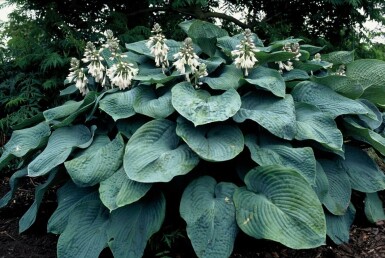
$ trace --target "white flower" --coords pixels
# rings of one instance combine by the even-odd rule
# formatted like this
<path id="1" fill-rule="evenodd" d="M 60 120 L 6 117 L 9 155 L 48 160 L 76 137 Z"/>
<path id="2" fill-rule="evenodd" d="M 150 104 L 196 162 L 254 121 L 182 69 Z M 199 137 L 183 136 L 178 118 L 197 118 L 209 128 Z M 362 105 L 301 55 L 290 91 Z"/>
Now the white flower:
<path id="1" fill-rule="evenodd" d="M 321 54 L 317 53 L 317 55 L 316 53 L 313 59 L 313 61 L 321 62 Z"/>
<path id="2" fill-rule="evenodd" d="M 120 49 L 119 44 L 119 40 L 113 36 L 113 32 L 110 30 L 106 30 L 104 33 L 104 34 L 106 38 L 106 42 L 103 46 L 104 48 L 108 48 L 111 52 L 112 56 L 112 60 L 115 57 Z"/>
<path id="3" fill-rule="evenodd" d="M 255 57 L 255 53 L 260 51 L 255 47 L 252 37 L 251 31 L 247 28 L 244 33 L 244 39 L 241 40 L 240 44 L 235 47 L 238 49 L 233 50 L 231 53 L 234 58 L 235 56 L 234 63 L 237 68 L 245 69 L 245 76 L 248 76 L 248 69 L 249 69 L 253 68 L 256 62 L 258 62 L 257 58 Z"/>
<path id="4" fill-rule="evenodd" d="M 335 75 L 344 76 L 346 76 L 345 65 L 341 64 L 343 65 L 340 65 L 338 69 L 336 70 Z"/>
<path id="5" fill-rule="evenodd" d="M 154 53 L 156 66 L 162 66 L 163 71 L 166 67 L 170 66 L 168 61 L 167 56 L 169 49 L 165 42 L 166 40 L 165 36 L 162 34 L 162 30 L 159 24 L 156 23 L 153 28 L 152 32 L 154 33 L 154 36 L 151 36 L 149 40 L 146 44 L 147 47 L 150 48 L 152 55 Z"/>
<path id="6" fill-rule="evenodd" d="M 289 44 L 291 43 L 286 43 L 283 48 L 283 51 L 295 53 L 293 54 L 297 54 L 296 55 L 294 58 L 294 60 L 299 61 L 299 57 L 301 56 L 300 50 L 300 46 L 299 43 L 295 43 Z"/>
<path id="7" fill-rule="evenodd" d="M 91 63 L 87 66 L 88 68 L 88 72 L 94 77 L 96 82 L 102 82 L 104 75 L 105 68 L 102 63 L 103 59 L 100 55 L 101 50 L 103 49 L 97 50 L 94 44 L 88 41 L 84 55 L 85 57 L 81 60 L 86 63 L 89 62 Z"/>
<path id="8" fill-rule="evenodd" d="M 76 58 L 72 58 L 71 61 L 71 66 L 69 76 L 68 74 L 67 79 L 69 82 L 73 82 L 75 79 L 75 85 L 79 90 L 82 94 L 82 95 L 86 95 L 89 91 L 87 87 L 88 80 L 84 73 L 82 68 L 79 68 L 80 62 Z"/>
<path id="9" fill-rule="evenodd" d="M 200 65 L 199 58 L 195 53 L 193 48 L 192 39 L 190 38 L 186 38 L 183 45 L 179 51 L 178 53 L 174 54 L 173 58 L 177 60 L 173 64 L 177 70 L 182 74 L 185 74 L 188 81 L 190 81 L 189 74 L 190 73 L 186 73 L 186 66 L 188 66 L 193 74 L 197 71 L 198 71 L 198 66 Z"/>
<path id="10" fill-rule="evenodd" d="M 293 64 L 292 62 L 288 61 L 285 63 L 281 61 L 279 61 L 275 63 L 278 63 L 279 68 L 279 72 L 282 73 L 283 73 L 283 70 L 290 71 L 294 69 Z"/>
<path id="11" fill-rule="evenodd" d="M 133 64 L 120 61 L 119 63 L 115 64 L 107 70 L 107 76 L 110 78 L 112 87 L 114 85 L 118 86 L 121 90 L 129 87 L 134 76 L 138 74 L 139 69 L 135 68 Z"/>

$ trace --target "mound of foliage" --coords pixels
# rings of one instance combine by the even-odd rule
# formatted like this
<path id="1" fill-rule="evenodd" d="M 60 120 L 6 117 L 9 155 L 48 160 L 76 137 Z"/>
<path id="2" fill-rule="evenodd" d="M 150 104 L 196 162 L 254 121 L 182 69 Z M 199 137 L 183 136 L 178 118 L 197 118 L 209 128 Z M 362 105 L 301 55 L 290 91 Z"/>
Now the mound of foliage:
<path id="1" fill-rule="evenodd" d="M 348 241 L 350 227 L 355 216 L 355 209 L 351 199 L 353 190 L 366 193 L 365 212 L 369 221 L 374 222 L 385 218 L 382 205 L 377 192 L 385 189 L 385 175 L 364 149 L 373 148 L 380 157 L 385 155 L 383 108 L 385 104 L 385 62 L 377 60 L 354 60 L 354 52 L 339 51 L 320 55 L 321 47 L 303 44 L 299 39 L 287 39 L 265 46 L 257 36 L 249 31 L 233 36 L 213 24 L 196 20 L 179 24 L 189 37 L 183 42 L 165 39 L 155 25 L 152 39 L 128 44 L 124 53 L 114 46 L 115 39 L 109 31 L 101 48 L 91 43 L 87 44 L 85 62 L 90 64 L 82 69 L 78 60 L 73 59 L 70 74 L 66 82 L 70 86 L 61 93 L 71 95 L 79 89 L 85 95 L 83 99 L 69 101 L 23 122 L 13 134 L 0 159 L 0 169 L 16 159 L 20 162 L 10 181 L 11 191 L 0 200 L 0 208 L 8 204 L 17 188 L 18 180 L 23 177 L 43 177 L 46 183 L 36 186 L 35 202 L 20 220 L 20 233 L 33 224 L 44 193 L 51 187 L 58 187 L 58 206 L 48 222 L 48 232 L 60 235 L 57 248 L 58 257 L 97 257 L 104 248 L 109 247 L 115 257 L 141 257 L 150 237 L 161 228 L 164 220 L 172 220 L 178 213 L 186 223 L 187 234 L 198 257 L 229 257 L 237 235 L 241 231 L 257 239 L 270 239 L 294 249 L 314 248 L 324 244 L 327 236 L 338 245 Z"/>

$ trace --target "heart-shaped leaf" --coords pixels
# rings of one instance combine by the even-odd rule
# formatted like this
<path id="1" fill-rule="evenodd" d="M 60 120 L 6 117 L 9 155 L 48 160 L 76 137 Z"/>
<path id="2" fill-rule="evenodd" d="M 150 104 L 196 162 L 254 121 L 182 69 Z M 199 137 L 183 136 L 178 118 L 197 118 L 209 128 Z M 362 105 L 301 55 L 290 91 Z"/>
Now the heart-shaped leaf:
<path id="1" fill-rule="evenodd" d="M 275 95 L 276 96 L 284 98 L 285 96 L 285 91 L 286 89 L 284 80 L 281 75 L 278 71 L 261 66 L 258 66 L 258 67 L 252 70 L 248 76 L 244 80 L 251 84 L 263 89 L 269 91 Z"/>
<path id="2" fill-rule="evenodd" d="M 250 151 L 252 160 L 261 166 L 274 165 L 279 165 L 294 169 L 306 179 L 310 185 L 314 185 L 316 176 L 316 162 L 313 151 L 310 147 L 298 148 L 293 148 L 289 143 L 285 143 L 271 137 L 266 134 L 259 134 L 257 135 L 247 135 L 245 138 L 245 143 Z"/>
<path id="3" fill-rule="evenodd" d="M 323 112 L 315 106 L 309 104 L 303 103 L 296 103 L 295 106 L 296 110 L 297 130 L 297 134 L 295 135 L 295 139 L 300 140 L 312 140 L 316 141 L 326 148 L 336 151 L 343 152 L 342 148 L 343 142 L 343 137 L 341 131 L 337 127 L 336 123 L 332 117 L 327 114 Z"/>
<path id="4" fill-rule="evenodd" d="M 82 198 L 86 198 L 87 195 L 91 194 L 97 197 L 91 188 L 77 187 L 71 180 L 57 191 L 58 206 L 55 211 L 51 216 L 48 222 L 47 229 L 48 232 L 56 234 L 61 234 L 65 229 L 70 215 L 77 204 Z"/>
<path id="5" fill-rule="evenodd" d="M 374 192 L 376 193 L 368 193 L 366 194 L 365 203 L 365 213 L 367 218 L 370 222 L 375 223 L 382 220 L 385 220 L 385 214 L 382 201 L 381 200 L 378 195 L 378 193 Z"/>
<path id="6" fill-rule="evenodd" d="M 22 157 L 30 151 L 39 147 L 46 141 L 51 132 L 49 125 L 45 121 L 30 128 L 19 130 L 13 131 L 11 138 L 4 146 L 4 150 L 0 159 L 0 170 L 11 161 L 15 157 Z"/>
<path id="7" fill-rule="evenodd" d="M 143 197 L 151 188 L 152 184 L 148 184 L 136 182 L 129 179 L 123 168 L 122 168 L 117 171 L 110 177 L 100 183 L 99 191 L 101 200 L 106 207 L 111 211 L 124 206 L 135 202 Z"/>
<path id="8" fill-rule="evenodd" d="M 35 197 L 34 201 L 30 207 L 20 219 L 19 222 L 19 233 L 23 232 L 32 226 L 35 221 L 37 216 L 38 210 L 43 199 L 45 193 L 51 185 L 56 176 L 57 172 L 58 171 L 54 170 L 50 174 L 48 178 L 45 183 L 37 185 L 35 189 Z"/>
<path id="9" fill-rule="evenodd" d="M 138 88 L 134 88 L 127 91 L 120 91 L 105 95 L 99 102 L 99 108 L 105 112 L 109 115 L 116 121 L 119 119 L 131 117 L 136 113 L 133 107 L 136 96 L 138 92 Z"/>
<path id="10" fill-rule="evenodd" d="M 135 257 L 142 257 L 144 250 L 149 239 L 152 235 L 160 229 L 164 219 L 166 210 L 166 201 L 163 195 L 159 192 L 157 196 L 152 195 L 142 199 L 139 201 L 113 211 L 111 214 L 107 229 L 106 229 L 109 241 L 108 244 L 112 252 L 114 257 L 118 258 Z"/>
<path id="11" fill-rule="evenodd" d="M 194 123 L 195 126 L 206 124 L 214 122 L 227 120 L 228 118 L 233 116 L 241 107 L 241 100 L 239 95 L 235 89 L 230 89 L 219 95 L 213 96 L 208 92 L 204 90 L 197 90 L 188 82 L 180 82 L 172 88 L 172 104 L 179 114 Z"/>
<path id="12" fill-rule="evenodd" d="M 136 112 L 154 118 L 165 118 L 172 114 L 175 110 L 171 103 L 171 92 L 169 88 L 163 88 L 156 90 L 152 87 L 144 85 L 140 85 L 136 88 L 137 92 L 134 103 L 134 108 Z"/>
<path id="13" fill-rule="evenodd" d="M 80 186 L 92 186 L 106 179 L 112 175 L 121 165 L 124 152 L 124 142 L 122 137 L 119 133 L 114 140 L 108 144 L 101 147 L 97 150 L 83 154 L 76 158 L 66 162 L 64 164 L 66 168 L 74 183 Z"/>
<path id="14" fill-rule="evenodd" d="M 296 133 L 296 122 L 294 102 L 291 95 L 286 95 L 284 99 L 273 96 L 266 92 L 258 91 L 260 92 L 250 92 L 242 96 L 242 105 L 240 109 L 233 118 L 236 122 L 241 123 L 248 119 L 253 120 L 273 134 L 281 138 L 290 140 L 293 139 Z"/>
<path id="15" fill-rule="evenodd" d="M 324 112 L 330 115 L 334 118 L 341 115 L 346 114 L 367 114 L 368 112 L 361 104 L 360 102 L 347 98 L 337 93 L 328 87 L 323 85 L 312 82 L 306 81 L 298 84 L 291 93 L 295 101 L 299 102 L 303 102 L 314 105 Z"/>
<path id="16" fill-rule="evenodd" d="M 237 156 L 243 149 L 244 145 L 244 140 L 242 132 L 236 125 L 219 125 L 215 126 L 207 125 L 196 127 L 191 123 L 182 117 L 177 118 L 177 125 L 176 132 L 188 145 L 191 149 L 203 159 L 210 161 L 223 161 L 230 160 Z"/>
<path id="17" fill-rule="evenodd" d="M 347 135 L 351 136 L 357 140 L 359 140 L 368 143 L 383 155 L 385 155 L 385 138 L 381 135 L 377 133 L 370 129 L 364 127 L 358 124 L 353 118 L 349 117 L 345 117 L 344 120 L 344 125 L 347 129 Z"/>
<path id="18" fill-rule="evenodd" d="M 385 176 L 384 172 L 380 170 L 378 166 L 368 154 L 360 148 L 348 145 L 345 145 L 345 160 L 341 159 L 340 162 L 350 179 L 352 189 L 354 189 L 362 192 L 371 193 L 383 190 L 385 189 Z"/>
<path id="19" fill-rule="evenodd" d="M 176 123 L 163 119 L 156 119 L 145 124 L 136 131 L 127 143 L 124 158 L 124 169 L 130 179 L 139 182 L 147 183 L 158 182 L 169 182 L 173 177 L 186 174 L 194 168 L 199 163 L 199 157 L 185 144 L 180 144 L 180 138 L 175 134 Z"/>
<path id="20" fill-rule="evenodd" d="M 246 175 L 245 180 L 246 188 L 240 188 L 236 189 L 233 197 L 236 210 L 236 217 L 238 225 L 243 232 L 258 239 L 262 238 L 276 241 L 294 249 L 314 248 L 325 243 L 326 231 L 325 215 L 317 196 L 308 183 L 302 176 L 292 169 L 272 165 L 274 166 L 261 166 L 253 169 Z"/>
<path id="21" fill-rule="evenodd" d="M 207 83 L 210 87 L 211 88 L 217 90 L 223 90 L 236 89 L 240 87 L 240 85 L 239 80 L 244 77 L 243 76 L 242 70 L 241 70 L 237 68 L 233 65 L 226 65 L 221 71 L 221 73 L 216 77 L 203 77 L 201 81 Z"/>
<path id="22" fill-rule="evenodd" d="M 316 83 L 321 84 L 327 86 L 333 90 L 334 91 L 348 98 L 355 99 L 356 99 L 362 95 L 363 91 L 363 87 L 358 81 L 353 79 L 346 76 L 334 75 L 327 75 L 329 76 L 320 77 L 316 77 L 314 76 L 310 79 Z"/>
<path id="23" fill-rule="evenodd" d="M 99 199 L 97 194 L 89 195 L 78 202 L 69 215 L 68 221 L 65 229 L 58 239 L 57 248 L 57 252 L 58 258 L 77 257 L 98 257 L 101 252 L 107 245 L 108 238 L 107 235 L 109 213 L 107 209 L 102 204 Z"/>
<path id="24" fill-rule="evenodd" d="M 329 186 L 328 192 L 326 196 L 323 201 L 323 203 L 330 212 L 335 215 L 344 215 L 349 205 L 351 196 L 351 184 L 348 176 L 345 170 L 341 167 L 337 161 L 331 160 L 322 159 L 318 161 L 322 167 L 325 174 L 328 180 Z M 323 171 L 317 171 L 320 173 Z"/>
<path id="25" fill-rule="evenodd" d="M 238 232 L 238 228 L 235 217 L 235 207 L 232 199 L 234 191 L 238 187 L 231 183 L 226 183 L 222 182 L 217 184 L 214 178 L 208 176 L 204 176 L 193 181 L 186 187 L 182 196 L 180 207 L 180 211 L 181 217 L 187 222 L 187 233 L 190 239 L 196 254 L 200 258 L 205 257 L 209 258 L 224 257 L 229 257 L 232 252 L 235 239 Z"/>
<path id="26" fill-rule="evenodd" d="M 357 60 L 347 65 L 346 70 L 346 75 L 351 78 L 358 81 L 364 88 L 364 92 L 361 97 L 361 98 L 369 100 L 375 104 L 385 106 L 385 90 L 383 86 L 385 82 L 384 74 L 385 72 L 385 62 L 380 60 L 368 59 L 360 59 L 362 60 Z"/>
<path id="27" fill-rule="evenodd" d="M 340 245 L 338 244 L 348 243 L 350 234 L 349 235 L 351 225 L 353 223 L 356 211 L 353 205 L 351 203 L 345 214 L 338 216 L 328 213 L 326 213 L 327 234 L 332 240 L 335 244 Z"/>
<path id="28" fill-rule="evenodd" d="M 58 129 L 53 132 L 49 139 L 46 147 L 28 166 L 28 175 L 34 177 L 43 175 L 47 173 L 57 166 L 65 161 L 68 157 L 74 148 L 89 144 L 92 139 L 93 135 L 88 128 L 82 125 L 77 125 L 69 127 L 63 127 Z"/>

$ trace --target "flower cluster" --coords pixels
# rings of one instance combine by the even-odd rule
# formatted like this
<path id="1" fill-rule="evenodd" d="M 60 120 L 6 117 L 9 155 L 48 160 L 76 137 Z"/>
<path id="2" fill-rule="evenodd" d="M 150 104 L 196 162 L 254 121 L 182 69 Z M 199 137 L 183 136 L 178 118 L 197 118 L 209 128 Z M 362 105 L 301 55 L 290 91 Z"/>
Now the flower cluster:
<path id="1" fill-rule="evenodd" d="M 112 87 L 114 85 L 118 86 L 120 90 L 124 89 L 129 88 L 129 87 L 134 76 L 138 74 L 139 69 L 135 68 L 133 64 L 121 61 L 111 66 L 107 71 L 107 76 L 110 78 Z"/>
<path id="2" fill-rule="evenodd" d="M 290 52 L 295 54 L 294 60 L 299 61 L 299 57 L 301 56 L 300 50 L 300 46 L 298 43 L 294 43 L 290 44 L 291 43 L 287 43 L 283 46 L 282 50 L 286 52 Z M 281 73 L 283 73 L 284 69 L 286 71 L 290 71 L 294 69 L 293 64 L 294 63 L 289 60 L 285 61 L 287 62 L 279 61 L 275 63 L 277 63 L 279 68 L 278 71 Z"/>
<path id="3" fill-rule="evenodd" d="M 258 62 L 257 58 L 255 57 L 255 53 L 260 51 L 255 47 L 252 37 L 252 32 L 248 29 L 247 28 L 244 32 L 244 40 L 243 38 L 238 46 L 237 44 L 237 49 L 232 51 L 231 53 L 234 58 L 235 56 L 234 64 L 235 64 L 237 68 L 241 68 L 245 69 L 245 76 L 248 76 L 248 69 L 249 69 L 253 68 L 256 62 Z"/>
<path id="4" fill-rule="evenodd" d="M 337 70 L 336 69 L 335 75 L 344 76 L 346 76 L 346 72 L 345 70 L 346 68 L 344 64 L 342 64 L 342 66 L 341 64 Z"/>
<path id="5" fill-rule="evenodd" d="M 98 83 L 103 81 L 105 68 L 103 64 L 102 63 L 103 59 L 100 54 L 100 52 L 104 49 L 97 50 L 95 46 L 92 42 L 88 42 L 85 49 L 84 58 L 81 60 L 85 63 L 91 62 L 90 63 L 87 67 L 88 67 L 88 72 L 94 77 L 96 82 L 98 82 Z"/>
<path id="6" fill-rule="evenodd" d="M 197 78 L 202 77 L 204 73 L 201 70 L 200 75 L 197 75 L 197 72 L 199 72 L 199 66 L 201 66 L 201 63 L 199 62 L 199 58 L 195 53 L 193 47 L 192 39 L 190 38 L 186 38 L 183 45 L 179 51 L 178 53 L 174 54 L 174 58 L 177 59 L 173 64 L 180 73 L 186 75 L 186 80 L 190 81 L 189 72 L 186 72 L 186 66 L 188 66 L 189 67 L 192 74 L 196 75 Z M 207 75 L 207 70 L 206 73 Z"/>
<path id="7" fill-rule="evenodd" d="M 300 50 L 300 46 L 299 43 L 295 42 L 297 43 L 286 43 L 283 48 L 283 51 L 290 52 L 295 54 L 294 60 L 299 61 L 299 57 L 301 56 Z"/>
<path id="8" fill-rule="evenodd" d="M 162 69 L 164 73 L 165 68 L 169 66 L 169 62 L 168 61 L 167 56 L 169 49 L 169 48 L 166 44 L 166 39 L 164 35 L 162 34 L 162 30 L 159 24 L 157 23 L 156 23 L 151 31 L 154 35 L 150 37 L 146 44 L 147 47 L 150 48 L 151 52 L 155 57 L 155 62 L 157 67 L 162 66 Z"/>
<path id="9" fill-rule="evenodd" d="M 106 30 L 104 33 L 105 38 L 106 36 L 106 43 L 102 46 L 110 50 L 112 55 L 111 59 L 112 59 L 118 55 L 120 49 L 119 45 L 119 41 L 118 39 L 114 37 L 113 33 L 111 30 Z"/>
<path id="10" fill-rule="evenodd" d="M 68 74 L 67 79 L 70 82 L 74 82 L 72 81 L 76 80 L 75 86 L 77 87 L 82 94 L 82 95 L 86 95 L 89 91 L 87 87 L 88 80 L 84 73 L 83 69 L 78 66 L 80 66 L 80 62 L 78 59 L 74 58 L 72 58 L 71 61 L 71 66 L 69 76 Z"/>
<path id="11" fill-rule="evenodd" d="M 321 62 L 321 54 L 318 53 L 314 55 L 313 61 Z"/>

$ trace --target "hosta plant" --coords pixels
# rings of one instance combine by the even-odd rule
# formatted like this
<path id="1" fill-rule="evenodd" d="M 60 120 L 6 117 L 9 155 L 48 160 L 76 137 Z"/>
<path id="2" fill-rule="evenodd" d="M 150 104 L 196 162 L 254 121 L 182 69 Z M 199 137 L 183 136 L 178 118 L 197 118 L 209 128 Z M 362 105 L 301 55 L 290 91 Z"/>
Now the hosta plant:
<path id="1" fill-rule="evenodd" d="M 11 198 L 21 177 L 42 177 L 47 180 L 36 188 L 35 202 L 20 220 L 20 233 L 33 224 L 45 191 L 53 186 L 57 187 L 58 206 L 48 222 L 48 232 L 60 235 L 57 247 L 58 257 L 97 257 L 104 248 L 109 247 L 115 257 L 141 257 L 150 237 L 160 230 L 164 221 L 171 224 L 177 213 L 185 222 L 187 234 L 198 257 L 228 257 L 232 252 L 235 239 L 240 231 L 254 238 L 276 241 L 295 249 L 315 248 L 325 243 L 327 236 L 338 245 L 348 241 L 350 228 L 356 212 L 351 196 L 354 190 L 366 194 L 365 213 L 370 222 L 374 222 L 385 218 L 378 192 L 385 189 L 385 175 L 365 150 L 373 148 L 380 157 L 385 155 L 384 121 L 385 93 L 385 62 L 374 60 L 354 60 L 354 53 L 344 51 L 321 53 L 323 48 L 305 44 L 300 39 L 288 39 L 265 45 L 251 30 L 230 37 L 226 31 L 210 23 L 196 20 L 180 24 L 186 34 L 186 41 L 178 42 L 164 37 L 159 26 L 154 26 L 153 35 L 149 40 L 126 44 L 124 52 L 110 30 L 105 33 L 106 38 L 102 46 L 88 42 L 84 58 L 72 59 L 70 73 L 66 81 L 69 86 L 61 94 L 68 94 L 80 90 L 84 98 L 66 102 L 24 122 L 13 134 L 0 159 L 1 169 L 17 157 L 21 167 L 10 179 L 11 191 L 0 200 L 0 207 L 5 206 Z"/>

